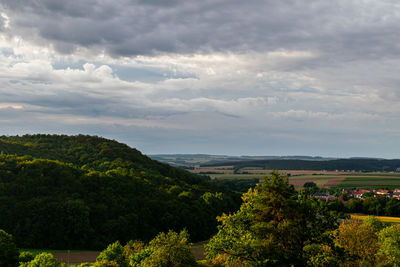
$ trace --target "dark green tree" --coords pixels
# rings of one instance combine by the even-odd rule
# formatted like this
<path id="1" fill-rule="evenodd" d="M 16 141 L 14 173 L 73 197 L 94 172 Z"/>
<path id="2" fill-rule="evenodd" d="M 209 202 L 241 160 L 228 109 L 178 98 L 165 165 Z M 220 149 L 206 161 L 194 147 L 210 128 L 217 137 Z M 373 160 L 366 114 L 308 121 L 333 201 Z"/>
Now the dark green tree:
<path id="1" fill-rule="evenodd" d="M 304 183 L 303 187 L 306 189 L 313 190 L 318 189 L 318 188 L 315 182 L 308 182 Z"/>
<path id="2" fill-rule="evenodd" d="M 18 265 L 18 259 L 19 253 L 11 235 L 0 229 L 0 266 L 9 267 L 14 267 Z"/>

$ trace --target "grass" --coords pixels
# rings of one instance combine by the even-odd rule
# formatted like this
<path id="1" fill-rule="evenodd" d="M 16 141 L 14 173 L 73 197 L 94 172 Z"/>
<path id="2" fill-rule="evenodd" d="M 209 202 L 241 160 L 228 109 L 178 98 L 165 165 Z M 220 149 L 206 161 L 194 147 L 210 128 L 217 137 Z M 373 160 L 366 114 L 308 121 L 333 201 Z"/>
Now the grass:
<path id="1" fill-rule="evenodd" d="M 391 188 L 400 187 L 400 177 L 396 176 L 357 176 L 355 177 L 347 177 L 337 186 L 345 188 L 359 187 L 368 188 L 374 187 L 377 188 Z"/>

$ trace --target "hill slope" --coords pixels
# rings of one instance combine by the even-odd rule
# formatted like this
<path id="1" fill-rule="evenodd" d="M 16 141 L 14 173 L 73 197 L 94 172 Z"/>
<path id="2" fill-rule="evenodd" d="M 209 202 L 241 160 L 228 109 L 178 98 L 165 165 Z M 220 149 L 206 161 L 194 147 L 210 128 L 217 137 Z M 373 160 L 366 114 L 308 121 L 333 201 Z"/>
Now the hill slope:
<path id="1" fill-rule="evenodd" d="M 92 136 L 24 135 L 25 136 L 0 137 L 0 228 L 12 234 L 20 247 L 73 249 L 84 248 L 101 248 L 117 239 L 123 242 L 133 239 L 148 240 L 159 232 L 170 229 L 179 230 L 186 227 L 194 240 L 207 239 L 216 229 L 216 215 L 236 209 L 239 203 L 238 196 L 224 189 L 211 184 L 203 178 L 152 160 L 126 145 L 114 141 Z"/>

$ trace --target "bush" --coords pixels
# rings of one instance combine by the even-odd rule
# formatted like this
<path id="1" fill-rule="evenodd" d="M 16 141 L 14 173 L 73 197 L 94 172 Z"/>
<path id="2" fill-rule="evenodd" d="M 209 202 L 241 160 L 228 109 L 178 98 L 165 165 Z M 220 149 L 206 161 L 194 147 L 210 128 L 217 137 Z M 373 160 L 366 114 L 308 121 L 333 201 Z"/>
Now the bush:
<path id="1" fill-rule="evenodd" d="M 20 267 L 64 267 L 67 265 L 63 263 L 61 263 L 56 259 L 54 258 L 52 254 L 48 253 L 41 253 L 37 255 L 36 256 L 32 261 L 24 263 L 21 264 Z"/>
<path id="2" fill-rule="evenodd" d="M 110 262 L 114 262 L 116 263 L 122 267 L 127 265 L 124 255 L 124 249 L 120 243 L 121 242 L 117 241 L 112 244 L 111 244 L 104 250 L 99 255 L 96 260 L 97 264 L 115 264 Z M 112 265 L 95 265 L 98 266 L 114 266 Z"/>
<path id="3" fill-rule="evenodd" d="M 21 252 L 19 256 L 19 262 L 22 263 L 29 262 L 33 260 L 34 259 L 34 255 L 31 252 L 27 251 L 23 251 L 25 252 Z"/>
<path id="4" fill-rule="evenodd" d="M 156 236 L 153 240 L 151 240 L 148 246 L 149 251 L 147 251 L 150 255 L 141 262 L 140 261 L 140 266 L 152 266 L 156 267 L 171 266 L 180 266 L 184 267 L 197 266 L 196 260 L 191 253 L 190 243 L 189 245 L 188 240 L 189 234 L 185 231 L 181 231 L 179 234 L 173 231 L 169 231 L 168 233 L 161 233 Z M 149 253 L 151 250 L 151 254 Z"/>

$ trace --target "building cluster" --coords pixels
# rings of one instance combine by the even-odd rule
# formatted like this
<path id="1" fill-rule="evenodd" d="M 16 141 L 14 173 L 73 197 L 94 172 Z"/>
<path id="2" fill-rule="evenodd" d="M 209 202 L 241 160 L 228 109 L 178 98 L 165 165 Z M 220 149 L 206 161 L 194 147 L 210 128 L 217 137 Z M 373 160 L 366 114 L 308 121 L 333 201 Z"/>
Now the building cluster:
<path id="1" fill-rule="evenodd" d="M 370 197 L 381 198 L 394 198 L 400 200 L 400 189 L 394 189 L 393 191 L 385 189 L 380 189 L 376 190 L 375 188 L 368 189 L 370 190 L 359 188 L 355 188 L 357 189 L 342 189 L 342 195 L 345 194 L 350 198 L 354 198 L 358 199 L 363 200 L 368 196 Z M 327 201 L 332 201 L 336 199 L 335 195 L 332 195 L 328 192 L 324 193 L 318 192 L 313 195 L 314 198 L 322 199 L 320 200 Z M 338 199 L 342 200 L 342 197 Z M 348 201 L 344 201 L 342 202 L 346 202 Z"/>
<path id="2" fill-rule="evenodd" d="M 400 189 L 397 189 L 397 188 L 392 191 L 387 189 L 379 189 L 371 188 L 370 190 L 358 188 L 354 189 L 343 189 L 342 192 L 343 193 L 347 194 L 349 197 L 356 198 L 363 200 L 367 196 L 372 196 L 378 198 L 393 198 L 400 199 Z"/>

